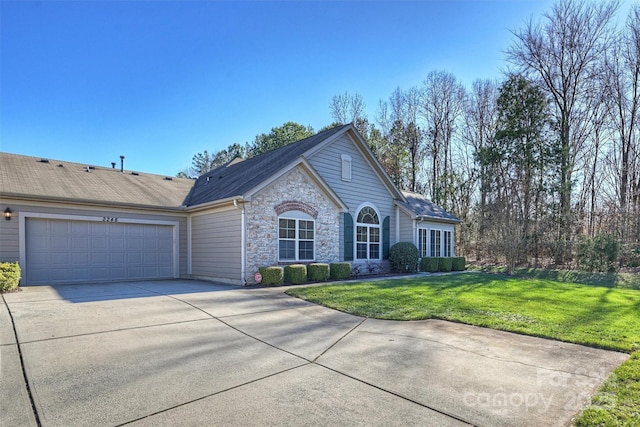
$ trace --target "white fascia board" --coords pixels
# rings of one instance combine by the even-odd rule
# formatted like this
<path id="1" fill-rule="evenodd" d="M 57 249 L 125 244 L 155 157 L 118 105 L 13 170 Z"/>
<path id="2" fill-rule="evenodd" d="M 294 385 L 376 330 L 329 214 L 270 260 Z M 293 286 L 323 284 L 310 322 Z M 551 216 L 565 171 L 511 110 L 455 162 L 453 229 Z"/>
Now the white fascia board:
<path id="1" fill-rule="evenodd" d="M 422 215 L 415 217 L 419 220 L 425 222 L 432 222 L 448 224 L 459 224 L 463 222 L 460 220 L 453 220 L 444 218 Z"/>
<path id="2" fill-rule="evenodd" d="M 34 202 L 47 203 L 53 203 L 76 206 L 78 205 L 103 209 L 107 208 L 114 209 L 134 209 L 148 211 L 161 211 L 174 214 L 186 211 L 183 206 L 158 206 L 129 203 L 125 203 L 105 201 L 99 201 L 84 199 L 42 196 L 14 193 L 0 193 L 0 198 L 4 200 L 12 199 L 24 203 Z"/>
<path id="3" fill-rule="evenodd" d="M 234 200 L 236 203 L 240 202 L 244 202 L 245 198 L 241 195 L 237 195 L 223 199 L 213 201 L 201 204 L 190 206 L 184 210 L 189 213 L 194 213 L 199 211 L 206 210 L 223 207 L 234 207 Z"/>

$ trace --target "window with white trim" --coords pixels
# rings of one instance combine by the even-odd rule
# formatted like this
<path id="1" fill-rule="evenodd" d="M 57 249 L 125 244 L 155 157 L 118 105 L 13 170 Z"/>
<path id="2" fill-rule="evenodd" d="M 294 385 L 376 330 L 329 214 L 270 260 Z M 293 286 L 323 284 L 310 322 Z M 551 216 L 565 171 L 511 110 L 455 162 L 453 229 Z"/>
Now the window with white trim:
<path id="1" fill-rule="evenodd" d="M 443 240 L 444 252 L 443 256 L 447 257 L 451 257 L 453 255 L 452 252 L 452 232 L 447 230 L 446 230 L 444 231 L 443 232 Z"/>
<path id="2" fill-rule="evenodd" d="M 430 253 L 432 257 L 440 257 L 442 252 L 441 251 L 441 230 L 431 229 L 430 232 Z"/>
<path id="3" fill-rule="evenodd" d="M 346 154 L 342 154 L 341 157 L 342 179 L 344 181 L 351 181 L 352 175 L 352 160 L 350 156 Z"/>
<path id="4" fill-rule="evenodd" d="M 380 259 L 380 223 L 378 214 L 374 208 L 370 206 L 364 206 L 359 212 L 357 216 L 356 227 L 356 259 L 360 260 L 375 259 Z"/>
<path id="5" fill-rule="evenodd" d="M 315 222 L 311 216 L 302 212 L 296 211 L 292 211 L 282 214 L 278 219 L 278 235 L 279 261 L 313 261 L 315 258 Z"/>
<path id="6" fill-rule="evenodd" d="M 428 255 L 428 230 L 423 228 L 419 228 L 418 231 L 418 236 L 419 250 L 420 256 L 421 258 L 429 256 Z"/>

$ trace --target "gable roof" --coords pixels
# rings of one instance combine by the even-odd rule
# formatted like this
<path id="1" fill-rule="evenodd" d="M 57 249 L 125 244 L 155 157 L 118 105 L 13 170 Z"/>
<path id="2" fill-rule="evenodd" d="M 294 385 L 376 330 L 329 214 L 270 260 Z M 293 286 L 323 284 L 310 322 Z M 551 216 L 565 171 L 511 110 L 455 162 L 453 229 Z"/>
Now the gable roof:
<path id="1" fill-rule="evenodd" d="M 238 162 L 232 162 L 207 173 L 198 178 L 185 204 L 191 206 L 237 197 L 241 197 L 247 194 L 281 170 L 290 165 L 318 144 L 346 130 L 352 125 L 341 125 L 328 130 L 249 159 Z"/>
<path id="2" fill-rule="evenodd" d="M 76 202 L 106 204 L 114 204 L 135 207 L 162 208 L 178 208 L 182 206 L 194 183 L 192 179 L 169 177 L 128 171 L 122 172 L 118 169 L 54 160 L 0 152 L 0 197 L 13 197 L 36 200 L 53 200 L 65 202 Z"/>
<path id="3" fill-rule="evenodd" d="M 214 204 L 227 203 L 237 198 L 248 199 L 257 191 L 294 167 L 301 166 L 340 209 L 347 209 L 345 205 L 306 159 L 343 135 L 348 135 L 390 193 L 397 201 L 406 202 L 404 196 L 393 183 L 353 125 L 348 124 L 335 127 L 277 149 L 249 159 L 240 161 L 236 160 L 203 175 L 196 180 L 130 172 L 121 173 L 118 169 L 53 160 L 42 160 L 38 158 L 0 152 L 0 196 L 11 196 L 27 199 L 53 200 L 71 203 L 93 203 L 135 206 L 162 209 L 203 209 Z"/>
<path id="4" fill-rule="evenodd" d="M 396 203 L 418 219 L 425 219 L 434 220 L 442 222 L 455 223 L 463 222 L 461 220 L 444 209 L 424 197 L 423 195 L 408 191 L 402 191 L 406 201 L 396 201 Z"/>

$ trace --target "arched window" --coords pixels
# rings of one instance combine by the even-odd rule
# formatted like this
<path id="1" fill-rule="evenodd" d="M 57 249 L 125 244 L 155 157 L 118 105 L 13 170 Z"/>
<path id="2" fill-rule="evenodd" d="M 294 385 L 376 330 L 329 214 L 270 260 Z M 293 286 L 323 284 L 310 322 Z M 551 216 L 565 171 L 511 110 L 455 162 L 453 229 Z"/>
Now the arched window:
<path id="1" fill-rule="evenodd" d="M 290 261 L 313 261 L 315 258 L 314 244 L 315 238 L 315 219 L 305 212 L 297 211 L 289 211 L 281 214 L 278 218 L 278 227 L 279 237 L 278 241 L 279 251 L 279 261 L 289 262 Z"/>
<path id="2" fill-rule="evenodd" d="M 376 259 L 380 259 L 380 222 L 378 213 L 372 206 L 363 206 L 358 213 L 356 224 L 356 259 L 361 260 Z"/>

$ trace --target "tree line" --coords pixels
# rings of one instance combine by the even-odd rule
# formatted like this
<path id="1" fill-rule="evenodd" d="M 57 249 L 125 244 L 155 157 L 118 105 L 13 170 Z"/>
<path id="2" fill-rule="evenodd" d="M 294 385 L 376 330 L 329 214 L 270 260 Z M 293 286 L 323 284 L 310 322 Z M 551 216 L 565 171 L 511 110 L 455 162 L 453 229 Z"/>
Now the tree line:
<path id="1" fill-rule="evenodd" d="M 640 263 L 640 151 L 638 118 L 640 111 L 640 5 L 632 6 L 622 25 L 617 25 L 619 1 L 595 2 L 560 0 L 543 15 L 512 31 L 512 42 L 505 53 L 508 70 L 500 79 L 477 79 L 467 88 L 449 71 L 433 70 L 418 87 L 396 88 L 387 99 L 380 100 L 374 116 L 369 116 L 361 95 L 347 92 L 332 97 L 328 107 L 335 124 L 353 123 L 396 185 L 402 189 L 422 193 L 463 220 L 457 235 L 459 253 L 481 260 L 505 262 L 509 265 L 570 265 L 579 262 L 586 244 L 605 234 L 620 247 L 621 264 Z M 312 128 L 289 122 L 243 146 L 236 144 L 210 155 L 205 151 L 194 156 L 191 173 L 200 174 L 237 156 L 248 157 L 314 134 Z"/>

